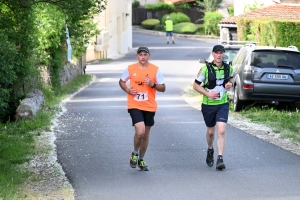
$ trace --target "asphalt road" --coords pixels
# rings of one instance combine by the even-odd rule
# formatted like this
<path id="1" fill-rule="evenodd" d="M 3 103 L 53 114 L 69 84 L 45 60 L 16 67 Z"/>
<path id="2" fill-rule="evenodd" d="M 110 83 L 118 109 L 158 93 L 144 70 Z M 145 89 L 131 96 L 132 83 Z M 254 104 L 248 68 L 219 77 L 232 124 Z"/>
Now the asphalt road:
<path id="1" fill-rule="evenodd" d="M 165 43 L 165 37 L 161 36 L 138 33 L 133 33 L 133 44 L 134 50 L 122 58 L 108 62 L 87 66 L 87 73 L 95 75 L 96 81 L 78 93 L 65 103 L 66 112 L 59 118 L 60 122 L 56 128 L 58 158 L 75 191 L 77 200 L 141 200 L 177 200 L 188 199 L 237 200 L 241 199 L 254 200 L 279 200 L 300 199 L 300 157 L 288 151 L 260 139 L 229 125 L 227 129 L 227 141 L 224 159 L 226 170 L 218 171 L 214 167 L 210 168 L 205 163 L 206 152 L 207 148 L 205 134 L 206 129 L 201 112 L 193 108 L 185 102 L 182 96 L 184 88 L 192 84 L 198 71 L 198 58 L 207 57 L 214 43 L 184 39 L 177 39 L 175 45 Z M 155 117 L 155 125 L 151 131 L 149 148 L 145 157 L 150 171 L 146 172 L 130 168 L 129 163 L 130 153 L 133 149 L 133 139 L 134 129 L 131 125 L 131 120 L 126 108 L 126 95 L 120 88 L 118 84 L 119 79 L 127 65 L 136 62 L 135 51 L 140 46 L 149 46 L 151 54 L 150 61 L 159 66 L 165 78 L 166 84 L 166 93 L 157 93 L 158 110 Z"/>

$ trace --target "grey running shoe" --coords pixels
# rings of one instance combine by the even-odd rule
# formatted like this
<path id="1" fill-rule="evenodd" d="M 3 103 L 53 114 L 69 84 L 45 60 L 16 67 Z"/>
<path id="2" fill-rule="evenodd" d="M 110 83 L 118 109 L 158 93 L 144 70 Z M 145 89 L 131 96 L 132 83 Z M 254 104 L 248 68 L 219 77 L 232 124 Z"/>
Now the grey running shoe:
<path id="1" fill-rule="evenodd" d="M 172 41 L 173 44 L 176 44 L 174 43 L 176 42 Z"/>
<path id="2" fill-rule="evenodd" d="M 219 159 L 217 159 L 216 168 L 218 170 L 222 170 L 226 168 L 224 162 L 223 164 L 223 159 L 221 158 Z"/>
<path id="3" fill-rule="evenodd" d="M 138 161 L 138 167 L 143 171 L 149 171 L 149 170 L 145 161 L 140 159 Z"/>
<path id="4" fill-rule="evenodd" d="M 169 42 L 166 43 L 169 44 Z"/>
<path id="5" fill-rule="evenodd" d="M 136 168 L 137 163 L 138 159 L 138 155 L 137 155 L 132 152 L 131 154 L 130 161 L 130 165 L 132 168 Z"/>
<path id="6" fill-rule="evenodd" d="M 209 167 L 212 167 L 214 163 L 214 150 L 212 149 L 208 149 L 207 152 L 206 162 Z"/>

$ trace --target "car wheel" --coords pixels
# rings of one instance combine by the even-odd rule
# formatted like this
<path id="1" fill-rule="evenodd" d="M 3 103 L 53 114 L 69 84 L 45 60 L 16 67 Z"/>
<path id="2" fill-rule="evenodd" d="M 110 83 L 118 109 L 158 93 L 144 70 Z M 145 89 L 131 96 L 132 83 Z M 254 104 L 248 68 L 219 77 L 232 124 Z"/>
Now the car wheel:
<path id="1" fill-rule="evenodd" d="M 244 104 L 243 101 L 242 101 L 239 99 L 238 88 L 237 85 L 234 89 L 233 105 L 233 110 L 236 112 L 241 111 L 243 107 Z"/>

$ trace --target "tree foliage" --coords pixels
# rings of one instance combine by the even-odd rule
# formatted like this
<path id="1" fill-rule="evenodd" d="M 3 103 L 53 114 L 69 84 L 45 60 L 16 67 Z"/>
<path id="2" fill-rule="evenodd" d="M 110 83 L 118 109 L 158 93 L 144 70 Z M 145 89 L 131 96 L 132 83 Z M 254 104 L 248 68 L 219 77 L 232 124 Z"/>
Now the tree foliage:
<path id="1" fill-rule="evenodd" d="M 66 40 L 66 26 L 68 27 L 70 35 L 74 60 L 79 59 L 85 51 L 91 37 L 99 33 L 93 21 L 93 17 L 105 9 L 106 4 L 106 0 L 10 0 L 0 0 L 0 59 L 1 63 L 0 68 L 0 122 L 6 121 L 14 108 L 22 97 L 33 87 L 40 87 L 39 74 L 38 66 L 46 66 L 51 73 L 52 83 L 58 85 L 59 80 L 58 75 L 59 70 L 63 65 L 66 60 L 66 53 L 67 49 Z"/>
<path id="2" fill-rule="evenodd" d="M 198 6 L 203 8 L 199 9 L 197 9 L 201 12 L 215 12 L 217 10 L 218 6 L 222 1 L 222 0 L 197 0 L 194 4 Z"/>

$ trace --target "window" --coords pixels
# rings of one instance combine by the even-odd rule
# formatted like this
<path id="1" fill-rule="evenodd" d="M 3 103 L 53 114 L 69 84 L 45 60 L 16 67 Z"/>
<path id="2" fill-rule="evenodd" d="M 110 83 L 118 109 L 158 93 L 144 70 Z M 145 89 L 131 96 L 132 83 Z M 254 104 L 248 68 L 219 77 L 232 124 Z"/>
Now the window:
<path id="1" fill-rule="evenodd" d="M 251 65 L 263 68 L 274 68 L 283 67 L 296 69 L 300 69 L 300 53 L 296 52 L 284 51 L 271 51 L 265 50 L 263 51 L 254 51 L 251 57 Z"/>

